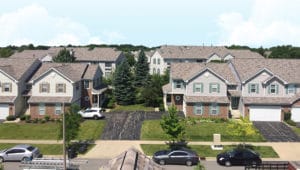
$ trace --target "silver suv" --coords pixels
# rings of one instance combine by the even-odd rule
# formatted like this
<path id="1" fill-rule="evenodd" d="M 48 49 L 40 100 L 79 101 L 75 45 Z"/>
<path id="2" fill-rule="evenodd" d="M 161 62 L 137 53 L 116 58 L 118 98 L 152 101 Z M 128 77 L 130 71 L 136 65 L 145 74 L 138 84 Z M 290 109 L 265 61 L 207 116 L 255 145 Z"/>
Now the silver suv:
<path id="1" fill-rule="evenodd" d="M 100 114 L 106 110 L 102 108 L 87 108 L 86 110 L 82 110 L 77 113 L 79 114 L 84 118 L 90 118 L 97 119 L 104 118 L 104 115 L 102 114 Z"/>
<path id="2" fill-rule="evenodd" d="M 23 161 L 30 160 L 34 158 L 40 157 L 41 155 L 39 149 L 36 147 L 30 146 L 32 145 L 20 144 L 22 145 L 17 145 L 9 149 L 7 149 L 0 151 L 0 162 L 9 161 Z"/>

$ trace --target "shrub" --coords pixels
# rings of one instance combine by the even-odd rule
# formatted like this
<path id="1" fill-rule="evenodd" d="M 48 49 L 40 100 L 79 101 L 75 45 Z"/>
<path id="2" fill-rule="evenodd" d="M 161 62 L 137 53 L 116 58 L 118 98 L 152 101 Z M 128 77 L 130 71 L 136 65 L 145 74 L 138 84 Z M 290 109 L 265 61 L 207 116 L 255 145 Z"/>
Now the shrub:
<path id="1" fill-rule="evenodd" d="M 47 123 L 50 119 L 50 116 L 49 115 L 45 115 L 44 119 Z"/>
<path id="2" fill-rule="evenodd" d="M 285 120 L 286 123 L 292 126 L 296 126 L 296 124 L 293 120 L 289 119 L 290 120 Z"/>
<path id="3" fill-rule="evenodd" d="M 284 120 L 286 121 L 291 119 L 291 112 L 285 112 L 284 115 Z"/>
<path id="4" fill-rule="evenodd" d="M 4 170 L 4 167 L 2 163 L 0 163 L 0 170 Z"/>
<path id="5" fill-rule="evenodd" d="M 159 111 L 165 111 L 164 104 L 160 104 L 159 109 Z"/>
<path id="6" fill-rule="evenodd" d="M 34 118 L 36 119 L 33 119 L 32 123 L 38 123 L 39 119 L 38 118 Z"/>
<path id="7" fill-rule="evenodd" d="M 26 117 L 26 115 L 21 115 L 20 118 L 21 121 L 25 121 Z"/>
<path id="8" fill-rule="evenodd" d="M 45 119 L 40 119 L 38 120 L 40 124 L 41 122 L 42 124 L 47 122 L 46 121 Z"/>
<path id="9" fill-rule="evenodd" d="M 16 117 L 14 115 L 11 115 L 7 116 L 6 120 L 8 121 L 12 121 L 16 120 Z"/>

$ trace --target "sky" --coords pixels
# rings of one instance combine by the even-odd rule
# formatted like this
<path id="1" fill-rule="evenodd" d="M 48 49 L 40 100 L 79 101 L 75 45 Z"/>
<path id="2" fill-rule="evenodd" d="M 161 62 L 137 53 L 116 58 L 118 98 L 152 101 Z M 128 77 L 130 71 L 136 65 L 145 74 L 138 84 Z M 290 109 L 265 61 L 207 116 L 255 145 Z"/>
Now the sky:
<path id="1" fill-rule="evenodd" d="M 33 44 L 36 45 L 49 45 L 54 46 L 71 44 L 76 45 L 101 44 L 123 44 L 144 45 L 150 47 L 162 45 L 230 45 L 234 44 L 245 45 L 252 47 L 268 47 L 280 45 L 287 45 L 300 46 L 300 0 L 211 0 L 207 1 L 199 0 L 88 0 L 81 1 L 71 0 L 11 0 L 1 2 L 0 11 L 0 46 Z"/>

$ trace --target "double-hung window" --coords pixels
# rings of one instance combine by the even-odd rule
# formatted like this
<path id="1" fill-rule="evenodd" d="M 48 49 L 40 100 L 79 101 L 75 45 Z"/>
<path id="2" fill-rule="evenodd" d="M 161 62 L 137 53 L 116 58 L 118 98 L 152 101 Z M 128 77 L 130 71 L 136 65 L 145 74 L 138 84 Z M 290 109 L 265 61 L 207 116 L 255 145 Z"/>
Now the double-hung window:
<path id="1" fill-rule="evenodd" d="M 210 93 L 219 93 L 220 91 L 220 85 L 217 83 L 210 83 Z"/>
<path id="2" fill-rule="evenodd" d="M 40 103 L 39 106 L 39 114 L 41 115 L 45 115 L 45 104 L 44 103 Z"/>
<path id="3" fill-rule="evenodd" d="M 210 113 L 211 115 L 215 115 L 219 114 L 219 107 L 217 103 L 212 103 L 210 106 Z"/>
<path id="4" fill-rule="evenodd" d="M 12 91 L 11 87 L 12 89 L 11 84 L 12 83 L 4 83 L 2 84 L 3 88 L 2 86 L 2 92 L 11 92 Z"/>
<path id="5" fill-rule="evenodd" d="M 296 92 L 296 90 L 295 85 L 288 85 L 286 91 L 287 94 L 295 94 Z"/>
<path id="6" fill-rule="evenodd" d="M 278 85 L 276 84 L 270 84 L 269 87 L 268 92 L 269 90 L 269 94 L 278 94 Z"/>
<path id="7" fill-rule="evenodd" d="M 194 108 L 193 113 L 196 115 L 202 115 L 203 113 L 203 107 L 201 103 L 197 103 L 196 105 L 195 103 L 193 110 Z"/>
<path id="8" fill-rule="evenodd" d="M 66 87 L 65 89 L 66 85 L 63 83 L 60 83 L 56 84 L 56 92 L 59 93 L 65 93 L 66 91 Z"/>
<path id="9" fill-rule="evenodd" d="M 193 86 L 193 92 L 198 93 L 203 92 L 203 83 L 194 83 Z"/>
<path id="10" fill-rule="evenodd" d="M 62 107 L 61 103 L 56 103 L 55 106 L 55 114 L 57 114 L 58 115 L 62 113 Z"/>
<path id="11" fill-rule="evenodd" d="M 175 80 L 174 83 L 174 88 L 178 89 L 182 88 L 182 82 L 178 80 Z"/>
<path id="12" fill-rule="evenodd" d="M 259 91 L 259 85 L 257 84 L 248 84 L 248 93 L 258 93 Z"/>
<path id="13" fill-rule="evenodd" d="M 40 86 L 40 92 L 43 93 L 49 93 L 50 91 L 50 84 L 48 83 L 41 83 Z"/>

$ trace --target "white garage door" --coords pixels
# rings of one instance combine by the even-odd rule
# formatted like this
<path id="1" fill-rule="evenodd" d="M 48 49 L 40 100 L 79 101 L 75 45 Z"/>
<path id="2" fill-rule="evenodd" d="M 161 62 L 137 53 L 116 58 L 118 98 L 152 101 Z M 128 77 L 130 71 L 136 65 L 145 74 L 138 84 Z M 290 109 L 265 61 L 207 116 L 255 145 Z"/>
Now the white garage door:
<path id="1" fill-rule="evenodd" d="M 295 107 L 291 109 L 291 119 L 296 122 L 300 122 L 300 107 Z"/>
<path id="2" fill-rule="evenodd" d="M 0 119 L 6 119 L 6 118 L 9 114 L 9 108 L 8 104 L 0 104 Z"/>
<path id="3" fill-rule="evenodd" d="M 251 106 L 249 107 L 250 121 L 281 121 L 281 107 L 279 106 Z"/>

